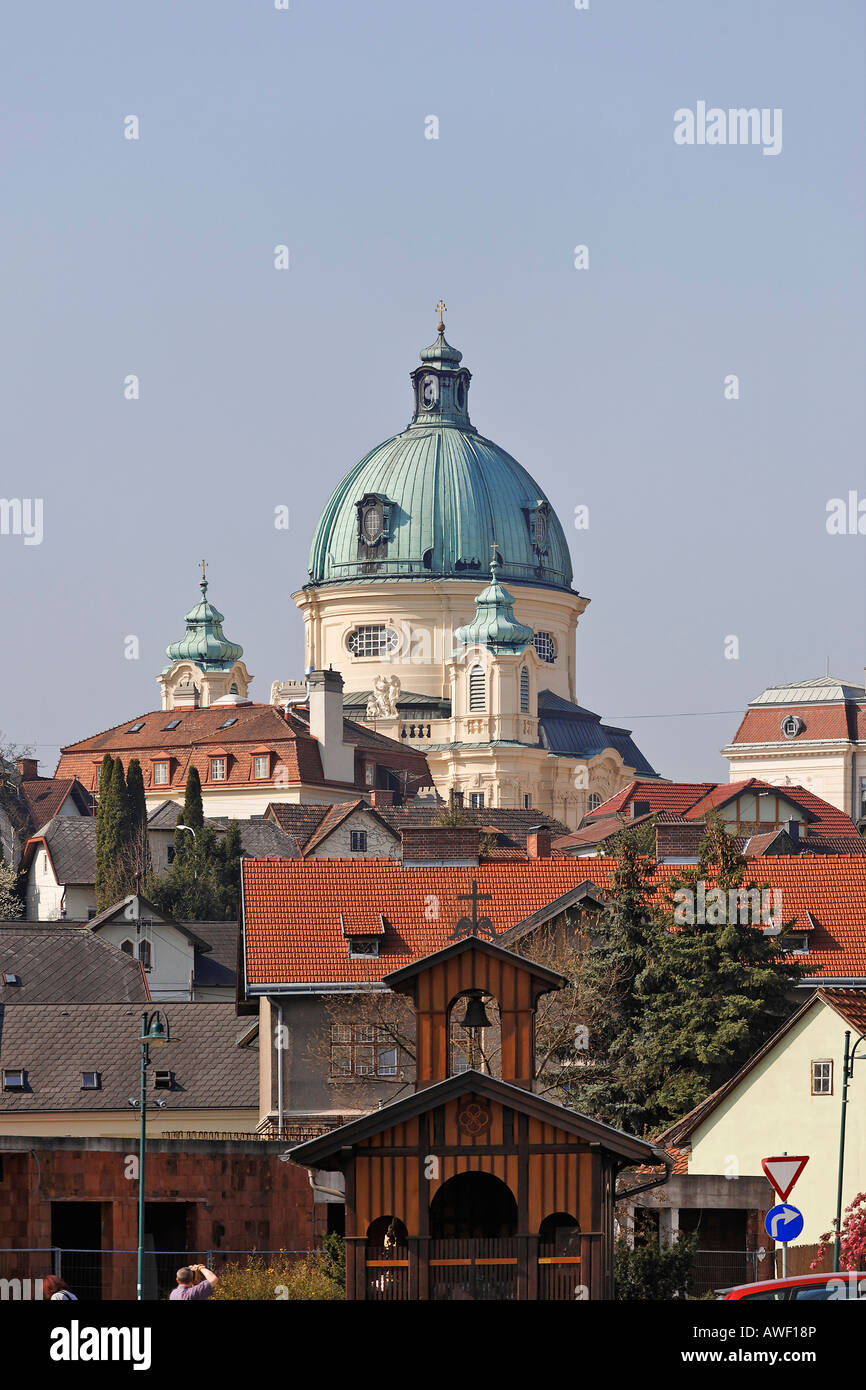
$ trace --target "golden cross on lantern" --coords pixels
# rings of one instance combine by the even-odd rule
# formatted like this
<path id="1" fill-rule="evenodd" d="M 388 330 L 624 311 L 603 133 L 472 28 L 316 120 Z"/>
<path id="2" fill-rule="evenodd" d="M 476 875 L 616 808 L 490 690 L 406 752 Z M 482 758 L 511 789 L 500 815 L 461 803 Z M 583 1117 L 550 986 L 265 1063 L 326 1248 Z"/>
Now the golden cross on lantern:
<path id="1" fill-rule="evenodd" d="M 438 332 L 444 333 L 444 322 L 442 316 L 446 309 L 446 307 L 440 297 L 440 300 L 435 308 L 439 315 Z"/>

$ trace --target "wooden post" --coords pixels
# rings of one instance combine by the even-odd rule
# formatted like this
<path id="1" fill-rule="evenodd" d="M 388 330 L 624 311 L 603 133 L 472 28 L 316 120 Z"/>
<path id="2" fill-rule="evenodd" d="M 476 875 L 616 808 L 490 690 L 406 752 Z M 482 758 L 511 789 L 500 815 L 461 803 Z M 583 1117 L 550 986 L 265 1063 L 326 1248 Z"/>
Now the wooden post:
<path id="1" fill-rule="evenodd" d="M 417 1237 L 408 1237 L 408 1257 L 409 1261 L 408 1280 L 408 1300 L 413 1301 L 419 1301 L 419 1254 Z"/>
<path id="2" fill-rule="evenodd" d="M 527 1266 L 528 1278 L 526 1298 L 530 1301 L 538 1301 L 539 1268 L 538 1264 L 539 1252 L 539 1235 L 531 1235 L 526 1238 L 527 1246 Z"/>
<path id="3" fill-rule="evenodd" d="M 429 1237 L 418 1237 L 417 1243 L 418 1255 L 418 1300 L 427 1301 L 430 1297 L 430 1280 L 429 1259 L 430 1241 Z"/>

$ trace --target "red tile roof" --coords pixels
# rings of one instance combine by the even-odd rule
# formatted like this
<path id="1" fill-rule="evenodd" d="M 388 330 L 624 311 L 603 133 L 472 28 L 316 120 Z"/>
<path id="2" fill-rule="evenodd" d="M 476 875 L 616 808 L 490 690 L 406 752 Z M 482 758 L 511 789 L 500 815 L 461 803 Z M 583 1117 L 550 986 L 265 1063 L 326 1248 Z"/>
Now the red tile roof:
<path id="1" fill-rule="evenodd" d="M 183 788 L 191 765 L 198 769 L 204 789 L 241 785 L 266 788 L 287 774 L 288 784 L 322 785 L 324 781 L 319 746 L 303 717 L 268 704 L 249 703 L 244 705 L 151 711 L 62 749 L 57 769 L 57 776 L 76 776 L 92 790 L 104 753 L 122 757 L 125 769 L 132 757 L 140 758 L 146 790 Z M 411 790 L 430 778 L 424 753 L 345 720 L 344 739 L 356 747 L 356 787 L 362 786 L 362 761 L 366 759 L 386 767 L 407 769 L 416 781 Z M 274 754 L 268 779 L 253 779 L 253 759 L 265 744 Z M 152 762 L 170 758 L 170 783 L 154 785 Z M 225 780 L 210 780 L 210 757 L 226 755 L 228 761 Z M 178 720 L 178 728 L 166 729 L 167 723 Z M 232 718 L 235 722 L 227 728 L 220 727 Z M 137 723 L 143 726 L 134 733 L 129 732 Z"/>
<path id="2" fill-rule="evenodd" d="M 718 784 L 707 782 L 691 784 L 666 782 L 654 779 L 644 781 L 634 780 L 586 816 L 588 822 L 626 810 L 634 799 L 648 802 L 651 814 L 661 810 L 682 813 Z"/>
<path id="3" fill-rule="evenodd" d="M 37 778 L 20 782 L 20 792 L 26 804 L 32 828 L 37 831 L 58 813 L 67 798 L 76 786 L 75 775 L 58 778 Z M 91 803 L 90 793 L 80 784 L 79 809 L 84 810 Z"/>
<path id="4" fill-rule="evenodd" d="M 689 820 L 704 818 L 710 810 L 718 808 L 750 790 L 768 790 L 786 798 L 807 813 L 809 833 L 856 836 L 858 831 L 848 815 L 805 788 L 797 785 L 778 785 L 753 777 L 736 783 L 667 783 L 656 780 L 634 781 L 585 817 L 586 828 L 617 812 L 627 815 L 628 809 L 634 801 L 648 802 L 650 814 L 676 813 Z"/>
<path id="5" fill-rule="evenodd" d="M 477 880 L 480 891 L 493 894 L 482 910 L 501 933 L 590 879 L 604 892 L 616 863 L 610 858 L 578 859 L 571 858 L 485 863 L 475 868 L 439 867 L 408 869 L 391 860 L 243 860 L 247 982 L 253 984 L 374 980 L 444 945 L 467 904 L 457 899 Z M 866 856 L 780 856 L 763 860 L 754 881 L 782 890 L 782 919 L 809 933 L 810 951 L 807 959 L 825 978 L 866 978 Z M 378 958 L 351 961 L 339 925 L 339 913 L 369 918 L 381 912 L 386 926 Z M 655 880 L 660 884 L 681 878 L 681 866 L 659 866 Z"/>
<path id="6" fill-rule="evenodd" d="M 748 709 L 732 741 L 733 745 L 748 743 L 775 743 L 794 747 L 808 741 L 835 740 L 866 740 L 866 703 L 849 701 L 823 705 L 816 704 L 763 706 Z M 782 719 L 797 715 L 803 722 L 803 729 L 795 738 L 786 738 L 781 729 Z"/>

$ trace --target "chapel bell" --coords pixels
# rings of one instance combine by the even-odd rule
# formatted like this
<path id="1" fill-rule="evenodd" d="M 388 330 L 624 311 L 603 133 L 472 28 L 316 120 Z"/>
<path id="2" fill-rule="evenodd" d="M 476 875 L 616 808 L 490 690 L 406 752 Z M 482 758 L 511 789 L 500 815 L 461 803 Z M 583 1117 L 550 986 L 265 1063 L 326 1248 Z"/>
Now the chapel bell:
<path id="1" fill-rule="evenodd" d="M 472 1031 L 491 1027 L 491 1023 L 486 1014 L 483 1001 L 483 991 L 475 989 L 467 992 L 467 1001 L 465 1014 L 459 1025 L 468 1031 Z"/>

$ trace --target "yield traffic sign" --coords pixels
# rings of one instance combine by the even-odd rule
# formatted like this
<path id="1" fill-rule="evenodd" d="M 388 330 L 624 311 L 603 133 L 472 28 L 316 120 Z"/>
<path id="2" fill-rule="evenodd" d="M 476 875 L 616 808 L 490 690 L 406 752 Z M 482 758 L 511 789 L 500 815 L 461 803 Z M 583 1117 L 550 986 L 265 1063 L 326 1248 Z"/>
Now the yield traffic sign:
<path id="1" fill-rule="evenodd" d="M 766 1158 L 761 1160 L 765 1174 L 782 1201 L 784 1203 L 809 1160 L 809 1156 L 791 1156 L 786 1155 Z"/>
<path id="2" fill-rule="evenodd" d="M 765 1218 L 765 1230 L 771 1238 L 781 1243 L 798 1239 L 804 1228 L 804 1217 L 798 1208 L 783 1203 L 775 1206 L 768 1212 Z"/>

